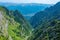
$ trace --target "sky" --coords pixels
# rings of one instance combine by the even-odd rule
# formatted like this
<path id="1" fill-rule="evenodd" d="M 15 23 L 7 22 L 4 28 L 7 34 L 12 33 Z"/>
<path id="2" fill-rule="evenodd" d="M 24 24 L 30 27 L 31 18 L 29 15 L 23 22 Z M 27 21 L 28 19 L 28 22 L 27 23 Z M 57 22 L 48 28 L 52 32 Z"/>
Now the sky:
<path id="1" fill-rule="evenodd" d="M 0 0 L 0 2 L 4 2 L 13 3 L 38 3 L 49 4 L 54 4 L 60 1 L 60 0 Z"/>

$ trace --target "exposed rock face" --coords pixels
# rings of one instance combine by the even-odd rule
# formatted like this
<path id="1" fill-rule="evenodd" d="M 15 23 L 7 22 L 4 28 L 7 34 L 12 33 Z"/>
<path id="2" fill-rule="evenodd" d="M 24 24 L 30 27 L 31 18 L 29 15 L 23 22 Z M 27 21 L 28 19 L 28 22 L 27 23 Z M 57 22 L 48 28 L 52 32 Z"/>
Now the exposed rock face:
<path id="1" fill-rule="evenodd" d="M 6 24 L 8 23 L 3 23 L 7 21 L 5 19 L 4 21 L 4 16 L 1 14 L 4 12 L 0 11 L 0 28 L 2 33 L 6 36 L 6 34 L 5 34 L 7 30 L 7 25 Z M 6 31 L 5 29 L 6 27 Z"/>

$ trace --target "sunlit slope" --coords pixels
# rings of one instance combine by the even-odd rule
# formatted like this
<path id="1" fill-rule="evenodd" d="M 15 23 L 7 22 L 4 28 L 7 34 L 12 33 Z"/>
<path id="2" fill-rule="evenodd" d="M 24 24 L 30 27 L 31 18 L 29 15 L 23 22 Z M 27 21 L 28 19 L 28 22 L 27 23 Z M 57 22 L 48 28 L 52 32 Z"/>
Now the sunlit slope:
<path id="1" fill-rule="evenodd" d="M 32 29 L 30 24 L 28 23 L 20 13 L 18 10 L 13 11 L 9 11 L 7 8 L 0 6 L 0 40 L 27 40 L 27 39 L 31 34 Z"/>

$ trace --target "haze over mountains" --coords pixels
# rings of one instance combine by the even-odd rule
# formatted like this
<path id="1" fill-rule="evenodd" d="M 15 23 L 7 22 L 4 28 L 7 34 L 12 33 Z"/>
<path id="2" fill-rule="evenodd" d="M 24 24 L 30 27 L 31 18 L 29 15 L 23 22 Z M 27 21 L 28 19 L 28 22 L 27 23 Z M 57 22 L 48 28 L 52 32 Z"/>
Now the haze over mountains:
<path id="1" fill-rule="evenodd" d="M 36 27 L 38 25 L 43 23 L 43 21 L 45 22 L 45 21 L 51 20 L 53 16 L 54 17 L 54 16 L 58 16 L 58 14 L 54 12 L 58 10 L 59 11 L 60 4 L 57 3 L 56 5 L 50 7 L 45 9 L 45 10 L 37 12 L 34 16 L 31 17 L 30 22 L 32 25 Z M 59 13 L 60 13 L 60 12 Z"/>
<path id="2" fill-rule="evenodd" d="M 32 16 L 39 11 L 41 11 L 45 9 L 47 7 L 49 7 L 53 5 L 54 4 L 41 4 L 31 3 L 27 3 L 23 4 L 25 3 L 18 4 L 14 3 L 16 4 L 12 3 L 0 3 L 1 6 L 5 6 L 6 7 L 10 10 L 15 10 L 15 9 L 19 10 L 22 14 L 24 16 L 28 19 Z"/>
<path id="3" fill-rule="evenodd" d="M 0 40 L 60 40 L 60 2 L 58 2 L 58 3 L 52 6 L 50 4 L 48 7 L 48 4 L 34 4 L 36 3 L 32 4 L 19 4 L 5 3 L 1 3 L 0 6 Z M 29 18 L 31 20 L 28 21 L 27 19 Z M 30 16 L 31 18 L 28 17 Z"/>

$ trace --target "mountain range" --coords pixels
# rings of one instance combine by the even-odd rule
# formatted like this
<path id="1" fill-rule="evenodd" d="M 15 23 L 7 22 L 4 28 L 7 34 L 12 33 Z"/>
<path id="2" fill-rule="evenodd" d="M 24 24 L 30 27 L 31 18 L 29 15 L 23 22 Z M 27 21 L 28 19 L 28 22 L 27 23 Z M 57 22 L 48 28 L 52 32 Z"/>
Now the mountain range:
<path id="1" fill-rule="evenodd" d="M 8 4 L 4 3 L 0 4 L 0 40 L 60 40 L 60 2 L 59 2 L 56 4 L 51 6 L 49 5 L 50 6 L 42 5 L 42 8 L 41 10 L 41 6 L 37 6 L 35 5 L 40 5 L 42 4 L 20 4 L 16 5 L 18 4 L 14 4 L 10 3 L 12 4 L 6 3 Z M 31 18 L 27 17 L 30 19 L 29 21 L 25 18 L 26 14 L 27 16 L 31 16 Z M 36 7 L 37 10 L 35 10 Z M 30 13 L 31 11 L 32 13 L 33 14 Z M 22 13 L 23 12 L 25 13 Z M 35 12 L 37 13 L 34 13 Z"/>
<path id="2" fill-rule="evenodd" d="M 53 6 L 50 7 L 45 9 L 44 11 L 40 11 L 35 14 L 30 20 L 30 22 L 34 29 L 36 29 L 31 33 L 33 33 L 31 37 L 30 36 L 29 40 L 60 40 L 60 2 L 59 2 Z"/>
<path id="3" fill-rule="evenodd" d="M 31 17 L 36 13 L 39 11 L 41 11 L 45 9 L 47 7 L 49 7 L 53 5 L 54 4 L 42 4 L 30 3 L 23 3 L 19 4 L 13 3 L 0 3 L 0 6 L 4 6 L 8 8 L 6 9 L 12 10 L 16 10 L 16 9 L 20 11 L 25 18 L 30 19 L 30 17 Z"/>
<path id="4" fill-rule="evenodd" d="M 32 26 L 33 24 L 33 27 L 35 27 L 40 24 L 41 24 L 46 21 L 48 21 L 52 19 L 53 19 L 53 17 L 60 15 L 54 12 L 58 11 L 60 14 L 59 10 L 60 4 L 57 3 L 57 4 L 48 8 L 44 8 L 46 9 L 44 11 L 40 11 L 35 14 L 35 15 L 31 17 L 30 22 Z"/>

